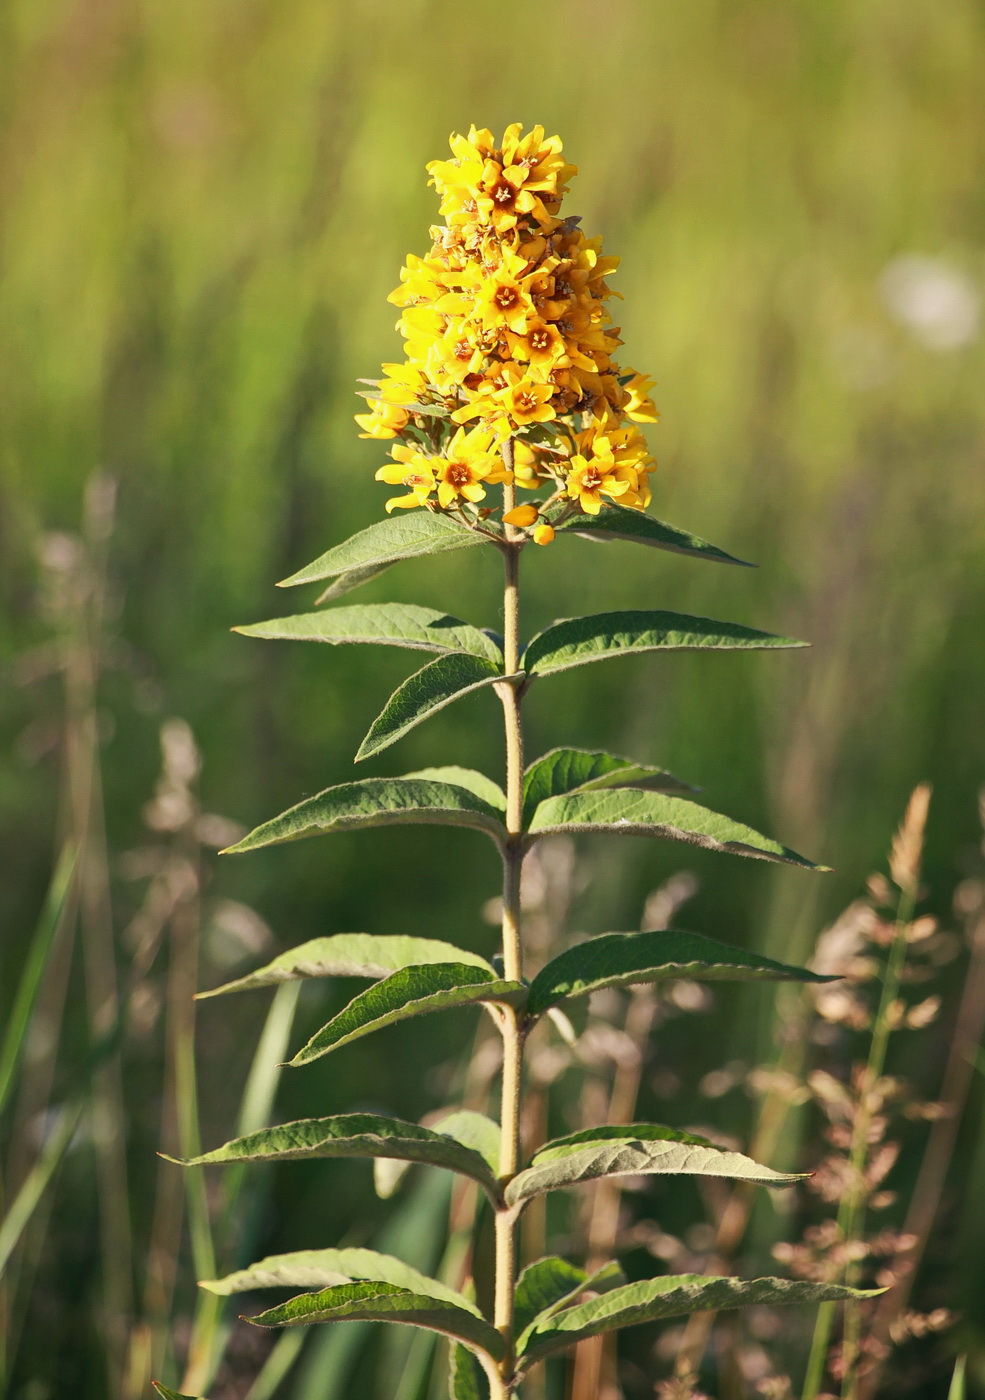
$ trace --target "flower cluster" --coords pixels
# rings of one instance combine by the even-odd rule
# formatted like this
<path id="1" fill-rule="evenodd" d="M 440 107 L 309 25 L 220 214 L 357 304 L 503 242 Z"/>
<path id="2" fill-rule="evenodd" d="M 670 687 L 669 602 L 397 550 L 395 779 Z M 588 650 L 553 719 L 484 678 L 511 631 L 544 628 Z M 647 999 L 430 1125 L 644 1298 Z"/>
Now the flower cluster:
<path id="1" fill-rule="evenodd" d="M 648 475 L 655 465 L 638 424 L 656 422 L 649 378 L 618 366 L 613 356 L 621 341 L 605 305 L 612 295 L 606 281 L 619 262 L 601 254 L 601 239 L 587 239 L 577 217 L 559 218 L 560 202 L 575 168 L 565 162 L 560 141 L 537 126 L 524 136 L 518 123 L 508 128 L 499 147 L 488 129 L 451 137 L 452 158 L 428 164 L 445 223 L 432 228 L 433 245 L 426 257 L 409 256 L 391 300 L 403 310 L 397 327 L 407 343 L 404 363 L 383 365 L 384 375 L 366 394 L 371 411 L 356 416 L 364 437 L 399 440 L 376 478 L 405 490 L 387 501 L 387 509 L 422 506 L 455 514 L 473 526 L 493 513 L 481 505 L 491 484 L 515 486 L 542 492 L 540 501 L 508 509 L 504 519 L 545 544 L 562 514 L 597 514 L 606 500 L 641 509 L 649 504 Z"/>

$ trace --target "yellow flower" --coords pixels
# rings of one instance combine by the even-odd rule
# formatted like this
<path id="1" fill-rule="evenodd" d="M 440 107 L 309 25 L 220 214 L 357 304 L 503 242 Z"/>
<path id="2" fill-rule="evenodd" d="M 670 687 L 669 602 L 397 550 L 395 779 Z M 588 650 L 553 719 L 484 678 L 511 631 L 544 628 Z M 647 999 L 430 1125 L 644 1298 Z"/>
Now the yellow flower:
<path id="1" fill-rule="evenodd" d="M 543 523 L 536 528 L 533 532 L 533 540 L 538 545 L 545 546 L 553 542 L 556 533 L 553 527 L 547 523 Z"/>
<path id="2" fill-rule="evenodd" d="M 623 413 L 635 422 L 648 423 L 656 423 L 659 417 L 649 392 L 654 385 L 654 380 L 636 371 L 629 370 L 632 377 L 623 387 L 625 397 L 621 406 Z"/>
<path id="3" fill-rule="evenodd" d="M 437 482 L 437 493 L 439 504 L 446 509 L 461 497 L 473 504 L 485 498 L 485 484 L 510 480 L 510 474 L 506 469 L 499 454 L 489 450 L 494 440 L 493 433 L 480 427 L 467 432 L 460 427 L 446 447 L 443 456 L 432 460 Z"/>
<path id="4" fill-rule="evenodd" d="M 354 415 L 356 423 L 365 430 L 358 435 L 362 438 L 388 439 L 396 436 L 406 425 L 410 416 L 405 408 L 379 400 L 375 400 L 369 412 Z"/>
<path id="5" fill-rule="evenodd" d="M 403 485 L 409 488 L 408 494 L 388 499 L 384 506 L 389 514 L 394 508 L 412 508 L 424 505 L 434 490 L 436 482 L 433 461 L 425 456 L 421 451 L 403 446 L 392 448 L 393 463 L 387 463 L 376 472 L 375 478 L 392 485 Z"/>

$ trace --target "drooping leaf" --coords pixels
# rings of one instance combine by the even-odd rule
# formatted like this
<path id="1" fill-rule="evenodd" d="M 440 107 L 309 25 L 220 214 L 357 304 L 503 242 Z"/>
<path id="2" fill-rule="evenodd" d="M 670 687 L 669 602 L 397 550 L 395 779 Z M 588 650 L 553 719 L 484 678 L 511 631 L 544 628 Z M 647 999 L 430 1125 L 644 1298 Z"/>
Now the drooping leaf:
<path id="1" fill-rule="evenodd" d="M 234 630 L 244 635 L 268 639 L 303 640 L 334 644 L 351 643 L 376 643 L 439 653 L 467 652 L 501 664 L 501 653 L 495 642 L 484 632 L 450 615 L 417 605 L 397 603 L 343 606 L 236 627 Z"/>
<path id="2" fill-rule="evenodd" d="M 466 789 L 498 812 L 506 813 L 506 797 L 501 787 L 492 779 L 480 771 L 456 765 L 443 765 L 423 768 L 402 776 L 406 778 L 448 783 Z"/>
<path id="3" fill-rule="evenodd" d="M 669 838 L 709 849 L 795 865 L 814 870 L 826 870 L 788 848 L 745 825 L 690 801 L 653 792 L 630 789 L 577 793 L 547 799 L 539 805 L 527 830 L 530 837 L 597 832 Z"/>
<path id="4" fill-rule="evenodd" d="M 505 831 L 498 811 L 466 788 L 447 783 L 411 778 L 376 778 L 333 786 L 299 803 L 278 816 L 260 825 L 224 853 L 239 853 L 310 836 L 364 828 L 413 824 L 435 824 L 467 827 L 485 832 L 501 845 L 505 838 Z"/>
<path id="5" fill-rule="evenodd" d="M 533 1155 L 531 1165 L 512 1179 L 505 1192 L 507 1203 L 514 1206 L 537 1195 L 583 1182 L 613 1175 L 672 1174 L 714 1176 L 772 1186 L 787 1186 L 803 1179 L 803 1174 L 780 1173 L 759 1164 L 741 1153 L 719 1149 L 705 1139 L 656 1124 L 636 1123 L 589 1129 L 548 1143 Z"/>
<path id="6" fill-rule="evenodd" d="M 527 995 L 522 984 L 497 978 L 494 972 L 472 965 L 449 963 L 436 963 L 403 968 L 359 994 L 336 1016 L 318 1031 L 289 1063 L 295 1067 L 307 1064 L 327 1053 L 376 1030 L 416 1015 L 480 1002 L 520 1004 Z"/>
<path id="7" fill-rule="evenodd" d="M 449 1350 L 449 1392 L 450 1400 L 489 1400 L 489 1384 L 475 1355 L 460 1343 L 454 1343 Z"/>
<path id="8" fill-rule="evenodd" d="M 449 517 L 422 512 L 414 512 L 395 516 L 376 522 L 325 553 L 312 563 L 281 582 L 280 587 L 289 587 L 318 581 L 355 570 L 388 565 L 404 559 L 454 551 L 474 546 L 483 542 L 481 537 Z"/>
<path id="9" fill-rule="evenodd" d="M 216 1165 L 243 1162 L 301 1160 L 355 1157 L 392 1158 L 436 1166 L 465 1175 L 479 1182 L 495 1201 L 498 1197 L 498 1183 L 482 1155 L 445 1134 L 411 1123 L 377 1114 L 345 1114 L 322 1118 L 299 1120 L 236 1138 L 211 1151 L 189 1159 L 166 1158 L 182 1165 Z"/>
<path id="10" fill-rule="evenodd" d="M 751 567 L 747 562 L 734 557 L 698 537 L 639 511 L 613 504 L 605 504 L 597 516 L 580 513 L 570 517 L 557 528 L 559 532 L 575 534 L 598 541 L 620 540 L 638 543 L 711 561 Z"/>
<path id="11" fill-rule="evenodd" d="M 458 699 L 477 690 L 488 687 L 504 679 L 501 665 L 482 657 L 458 653 L 439 657 L 408 678 L 390 697 L 382 711 L 373 722 L 355 757 L 357 762 L 377 754 L 404 736 L 419 724 Z"/>
<path id="12" fill-rule="evenodd" d="M 476 966 L 492 971 L 489 963 L 479 955 L 442 941 L 403 935 L 374 935 L 363 933 L 344 933 L 313 939 L 280 955 L 254 972 L 208 991 L 198 993 L 199 1000 L 231 992 L 250 990 L 300 979 L 340 976 L 382 978 L 399 969 L 414 965 L 452 962 Z"/>
<path id="13" fill-rule="evenodd" d="M 329 1248 L 317 1250 L 307 1250 L 267 1257 L 248 1267 L 234 1272 L 220 1279 L 200 1281 L 201 1287 L 219 1296 L 225 1296 L 267 1288 L 291 1288 L 320 1289 L 350 1282 L 374 1281 L 388 1283 L 413 1292 L 442 1299 L 477 1315 L 479 1310 L 461 1294 L 390 1255 L 363 1248 Z"/>
<path id="14" fill-rule="evenodd" d="M 592 791 L 613 788 L 635 788 L 670 792 L 697 791 L 693 787 L 661 768 L 636 763 L 628 759 L 602 751 L 590 751 L 568 748 L 556 748 L 527 766 L 523 781 L 524 824 L 528 823 L 540 802 L 552 797 L 579 791 Z"/>
<path id="15" fill-rule="evenodd" d="M 456 1110 L 434 1124 L 434 1130 L 479 1153 L 488 1164 L 492 1173 L 497 1176 L 499 1169 L 501 1133 L 500 1125 L 482 1113 L 471 1110 Z"/>
<path id="16" fill-rule="evenodd" d="M 521 1365 L 524 1371 L 536 1362 L 587 1337 L 667 1317 L 686 1315 L 696 1311 L 718 1310 L 755 1305 L 771 1306 L 805 1304 L 870 1297 L 883 1290 L 863 1291 L 832 1284 L 769 1278 L 742 1280 L 729 1277 L 682 1275 L 663 1277 L 625 1285 L 595 1299 L 563 1310 L 529 1333 Z"/>
<path id="17" fill-rule="evenodd" d="M 338 1285 L 298 1296 L 248 1319 L 252 1323 L 263 1326 L 286 1326 L 325 1322 L 365 1320 L 401 1323 L 418 1327 L 454 1338 L 499 1360 L 503 1353 L 503 1342 L 499 1332 L 480 1316 L 452 1303 L 388 1284 L 367 1282 Z"/>
<path id="18" fill-rule="evenodd" d="M 559 621 L 533 637 L 524 652 L 523 667 L 530 675 L 548 675 L 610 657 L 662 650 L 799 648 L 808 644 L 736 624 L 662 611 L 624 610 Z"/>
<path id="19" fill-rule="evenodd" d="M 392 565 L 388 562 L 380 564 L 369 565 L 348 570 L 336 576 L 315 600 L 316 607 L 336 600 L 385 573 Z"/>
<path id="20" fill-rule="evenodd" d="M 531 982 L 527 1007 L 528 1016 L 540 1015 L 563 1000 L 613 986 L 637 985 L 675 978 L 706 981 L 790 980 L 817 983 L 838 979 L 782 963 L 750 951 L 723 944 L 702 935 L 676 930 L 660 930 L 637 933 L 608 933 L 566 949 L 542 969 Z"/>
<path id="21" fill-rule="evenodd" d="M 527 1266 L 521 1273 L 517 1282 L 514 1300 L 514 1328 L 521 1351 L 524 1333 L 539 1320 L 545 1319 L 587 1290 L 600 1291 L 625 1281 L 620 1266 L 613 1262 L 590 1274 L 558 1256 L 547 1256 Z"/>

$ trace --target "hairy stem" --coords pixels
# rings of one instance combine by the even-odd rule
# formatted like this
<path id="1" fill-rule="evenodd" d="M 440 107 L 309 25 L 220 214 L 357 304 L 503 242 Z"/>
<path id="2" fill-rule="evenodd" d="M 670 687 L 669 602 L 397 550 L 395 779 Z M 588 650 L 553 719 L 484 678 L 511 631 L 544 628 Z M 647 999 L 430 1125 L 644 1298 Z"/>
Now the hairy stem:
<path id="1" fill-rule="evenodd" d="M 502 930 L 504 973 L 508 980 L 522 979 L 520 888 L 522 859 L 522 803 L 523 739 L 521 709 L 522 693 L 518 682 L 498 687 L 504 710 L 506 750 L 507 842 L 503 858 L 503 905 Z M 504 1184 L 516 1174 L 519 1166 L 524 1028 L 512 1008 L 503 1010 L 502 1029 L 504 1050 L 502 1081 L 500 1178 Z M 496 1215 L 495 1311 L 494 1322 L 505 1341 L 505 1353 L 500 1369 L 502 1395 L 509 1395 L 514 1366 L 514 1333 L 513 1318 L 516 1269 L 516 1218 L 514 1212 L 503 1208 Z M 519 599 L 518 580 L 520 545 L 513 528 L 507 525 L 504 546 L 504 674 L 513 675 L 519 670 Z M 515 505 L 515 489 L 511 482 L 504 486 L 504 502 L 507 513 Z M 502 456 L 507 470 L 512 468 L 512 441 L 505 443 Z"/>

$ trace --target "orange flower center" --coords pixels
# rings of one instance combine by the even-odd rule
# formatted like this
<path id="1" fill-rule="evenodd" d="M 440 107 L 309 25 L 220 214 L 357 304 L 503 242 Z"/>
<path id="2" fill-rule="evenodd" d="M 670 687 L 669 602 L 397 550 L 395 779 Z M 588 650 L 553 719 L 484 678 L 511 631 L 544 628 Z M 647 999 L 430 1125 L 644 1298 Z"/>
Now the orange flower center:
<path id="1" fill-rule="evenodd" d="M 445 474 L 446 481 L 455 487 L 460 488 L 470 483 L 472 479 L 471 469 L 463 462 L 451 462 L 447 468 Z"/>
<path id="2" fill-rule="evenodd" d="M 529 337 L 531 348 L 536 351 L 545 351 L 550 347 L 551 339 L 549 332 L 545 329 L 538 329 L 533 331 Z"/>
<path id="3" fill-rule="evenodd" d="M 503 310 L 508 310 L 515 306 L 519 299 L 518 291 L 513 287 L 509 286 L 500 286 L 494 295 L 494 299 L 498 307 Z"/>

